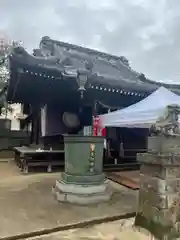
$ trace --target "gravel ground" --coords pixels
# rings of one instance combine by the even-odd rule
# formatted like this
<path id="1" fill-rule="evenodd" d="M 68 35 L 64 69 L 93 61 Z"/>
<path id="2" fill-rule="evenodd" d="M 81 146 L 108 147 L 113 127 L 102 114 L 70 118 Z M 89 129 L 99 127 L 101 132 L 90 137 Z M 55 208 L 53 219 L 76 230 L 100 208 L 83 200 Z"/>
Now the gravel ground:
<path id="1" fill-rule="evenodd" d="M 126 214 L 135 212 L 137 204 L 137 191 L 130 190 L 110 181 L 109 183 L 113 191 L 113 195 L 111 200 L 105 203 L 101 203 L 90 206 L 79 206 L 68 204 L 62 204 L 57 201 L 52 194 L 52 187 L 57 179 L 60 178 L 60 173 L 52 173 L 30 174 L 25 176 L 20 173 L 14 162 L 8 162 L 6 163 L 0 163 L 0 231 L 0 238 L 13 236 L 21 234 L 29 233 L 51 229 L 63 226 L 91 221 L 99 219 L 104 219 L 108 217 L 121 216 Z M 85 232 L 90 228 L 86 228 Z M 109 232 L 113 232 L 113 230 L 109 230 Z M 81 232 L 84 229 L 80 229 Z"/>

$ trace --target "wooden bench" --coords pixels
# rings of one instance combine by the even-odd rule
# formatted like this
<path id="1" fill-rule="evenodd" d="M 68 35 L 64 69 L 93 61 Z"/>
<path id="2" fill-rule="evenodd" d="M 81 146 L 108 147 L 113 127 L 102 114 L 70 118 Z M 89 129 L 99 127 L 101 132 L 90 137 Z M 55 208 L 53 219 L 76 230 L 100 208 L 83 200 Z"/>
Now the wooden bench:
<path id="1" fill-rule="evenodd" d="M 15 147 L 14 150 L 14 159 L 21 171 L 26 174 L 29 172 L 29 167 L 36 167 L 40 166 L 47 167 L 47 172 L 52 172 L 52 167 L 55 166 L 64 166 L 64 150 L 40 150 L 29 147 Z"/>

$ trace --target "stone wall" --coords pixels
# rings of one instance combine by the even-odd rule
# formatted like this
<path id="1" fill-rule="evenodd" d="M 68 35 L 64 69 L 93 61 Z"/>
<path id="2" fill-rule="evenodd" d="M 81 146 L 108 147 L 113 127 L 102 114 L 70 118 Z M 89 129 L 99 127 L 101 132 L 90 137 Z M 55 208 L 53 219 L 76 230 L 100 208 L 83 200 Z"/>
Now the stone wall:
<path id="1" fill-rule="evenodd" d="M 151 232 L 157 239 L 166 240 L 176 239 L 176 238 L 180 237 L 180 137 L 171 137 L 158 136 L 154 137 L 149 137 L 148 142 L 148 153 L 138 154 L 137 160 L 141 163 L 140 172 L 140 182 L 139 199 L 137 215 L 135 221 L 135 225 L 145 228 Z"/>

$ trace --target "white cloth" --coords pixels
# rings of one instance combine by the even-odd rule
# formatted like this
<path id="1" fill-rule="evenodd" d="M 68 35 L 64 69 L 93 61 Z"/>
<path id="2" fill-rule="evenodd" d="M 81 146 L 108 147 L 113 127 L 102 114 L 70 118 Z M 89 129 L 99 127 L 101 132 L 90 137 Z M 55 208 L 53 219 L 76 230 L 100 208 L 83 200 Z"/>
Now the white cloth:
<path id="1" fill-rule="evenodd" d="M 101 126 L 106 127 L 119 127 L 140 128 L 148 128 L 153 124 L 154 124 L 159 117 L 162 116 L 167 106 L 170 105 L 175 104 L 180 106 L 180 96 L 177 95 L 163 87 L 160 87 L 160 88 L 144 99 L 139 102 L 128 107 L 108 114 L 100 115 L 100 122 Z"/>

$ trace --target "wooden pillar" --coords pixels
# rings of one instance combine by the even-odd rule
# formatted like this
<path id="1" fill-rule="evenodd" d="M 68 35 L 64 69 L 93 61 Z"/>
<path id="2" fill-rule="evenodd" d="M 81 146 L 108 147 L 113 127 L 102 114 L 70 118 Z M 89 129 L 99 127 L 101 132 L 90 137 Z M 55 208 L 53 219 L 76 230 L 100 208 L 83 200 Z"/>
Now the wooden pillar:
<path id="1" fill-rule="evenodd" d="M 38 105 L 33 105 L 32 108 L 32 121 L 31 136 L 31 144 L 36 145 L 40 144 L 39 143 L 40 137 L 41 126 L 40 115 L 40 106 Z"/>
<path id="2" fill-rule="evenodd" d="M 98 114 L 98 108 L 97 103 L 98 102 L 94 101 L 92 113 L 92 114 L 95 118 Z"/>

